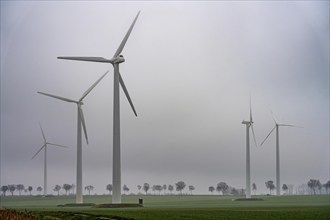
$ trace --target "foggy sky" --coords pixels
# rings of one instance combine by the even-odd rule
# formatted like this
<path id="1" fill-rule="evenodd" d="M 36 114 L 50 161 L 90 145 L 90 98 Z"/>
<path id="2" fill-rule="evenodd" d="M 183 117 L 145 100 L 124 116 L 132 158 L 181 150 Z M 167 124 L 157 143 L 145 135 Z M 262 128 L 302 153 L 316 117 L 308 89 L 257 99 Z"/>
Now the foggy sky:
<path id="1" fill-rule="evenodd" d="M 329 180 L 329 1 L 308 2 L 282 1 L 266 2 L 262 1 L 160 2 L 115 2 L 111 1 L 91 2 L 55 2 L 1 1 L 1 173 L 0 185 L 21 183 L 35 187 L 43 185 L 43 153 L 30 160 L 44 142 L 38 124 L 42 124 L 47 140 L 71 147 L 64 149 L 50 146 L 48 152 L 48 193 L 53 193 L 54 185 L 67 183 L 76 184 L 76 105 L 36 94 L 40 91 L 77 100 L 106 70 L 111 71 L 84 100 L 83 106 L 89 139 L 89 146 L 83 139 L 83 185 L 94 185 L 96 193 L 106 193 L 105 185 L 112 182 L 112 127 L 113 67 L 108 64 L 60 60 L 57 56 L 91 56 L 112 57 L 138 11 L 142 11 L 123 51 L 126 62 L 120 65 L 120 70 L 138 114 L 136 118 L 121 91 L 121 122 L 122 184 L 127 184 L 131 192 L 137 193 L 137 184 L 172 184 L 181 180 L 196 187 L 195 193 L 208 193 L 208 187 L 222 181 L 232 186 L 245 188 L 245 126 L 241 122 L 249 119 L 249 99 L 251 94 L 255 133 L 259 144 L 274 126 L 270 109 L 279 123 L 293 124 L 304 128 L 280 127 L 281 183 L 296 184 L 306 183 L 310 178 L 319 179 L 323 183 Z M 251 182 L 256 182 L 259 192 L 265 190 L 265 181 L 275 180 L 275 134 L 261 147 L 255 147 L 251 140 Z"/>

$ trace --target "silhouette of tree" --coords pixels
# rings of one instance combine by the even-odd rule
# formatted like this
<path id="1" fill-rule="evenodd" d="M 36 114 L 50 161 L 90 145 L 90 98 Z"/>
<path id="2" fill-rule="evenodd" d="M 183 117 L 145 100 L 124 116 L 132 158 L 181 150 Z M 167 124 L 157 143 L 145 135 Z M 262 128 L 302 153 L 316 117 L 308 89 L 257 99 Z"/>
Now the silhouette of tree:
<path id="1" fill-rule="evenodd" d="M 137 185 L 137 187 L 139 191 L 139 194 L 142 187 L 141 185 Z"/>
<path id="2" fill-rule="evenodd" d="M 39 187 L 38 185 L 37 190 L 39 193 L 41 192 L 43 188 L 40 186 Z"/>
<path id="3" fill-rule="evenodd" d="M 174 190 L 174 186 L 172 185 L 168 185 L 168 189 L 172 195 L 172 191 Z"/>
<path id="4" fill-rule="evenodd" d="M 182 194 L 182 190 L 184 189 L 186 185 L 183 181 L 180 181 L 176 183 L 176 191 L 180 191 L 180 194 Z"/>
<path id="5" fill-rule="evenodd" d="M 86 186 L 85 187 L 85 192 L 87 190 L 90 196 L 90 191 L 93 191 L 94 190 L 94 186 L 90 185 Z"/>
<path id="6" fill-rule="evenodd" d="M 319 180 L 314 179 L 310 179 L 307 184 L 310 189 L 312 190 L 314 195 L 316 194 L 316 189 L 319 185 L 320 184 Z"/>
<path id="7" fill-rule="evenodd" d="M 288 189 L 288 186 L 285 184 L 282 185 L 282 190 L 285 191 L 286 194 Z"/>
<path id="8" fill-rule="evenodd" d="M 1 188 L 1 192 L 2 191 L 4 196 L 6 196 L 6 193 L 8 190 L 9 189 L 7 185 L 3 185 Z"/>
<path id="9" fill-rule="evenodd" d="M 225 182 L 221 182 L 217 184 L 217 188 L 216 189 L 219 193 L 221 191 L 224 196 L 225 193 L 225 191 L 226 193 L 229 187 Z"/>
<path id="10" fill-rule="evenodd" d="M 144 192 L 145 190 L 146 196 L 149 189 L 150 189 L 150 185 L 148 183 L 144 183 L 143 188 Z"/>
<path id="11" fill-rule="evenodd" d="M 167 189 L 167 185 L 165 183 L 162 188 L 164 191 L 164 196 L 165 194 Z"/>
<path id="12" fill-rule="evenodd" d="M 275 186 L 273 182 L 274 181 L 268 180 L 270 181 L 265 182 L 267 189 L 271 190 L 270 191 L 270 195 L 272 191 L 273 190 L 275 189 Z"/>
<path id="13" fill-rule="evenodd" d="M 61 190 L 61 186 L 60 185 L 56 185 L 53 190 L 58 193 L 58 197 L 59 195 L 59 191 Z"/>
<path id="14" fill-rule="evenodd" d="M 16 187 L 16 189 L 18 190 L 20 197 L 21 195 L 21 193 L 24 189 L 25 188 L 23 184 L 18 184 Z"/>
<path id="15" fill-rule="evenodd" d="M 108 190 L 110 195 L 111 193 L 113 189 L 113 188 L 112 184 L 107 184 L 106 188 L 107 192 Z"/>
<path id="16" fill-rule="evenodd" d="M 215 189 L 215 187 L 211 186 L 210 185 L 208 189 L 211 193 L 212 195 L 213 193 L 213 192 Z"/>
<path id="17" fill-rule="evenodd" d="M 127 192 L 131 189 L 128 188 L 126 184 L 124 184 L 123 189 L 125 195 L 125 192 Z"/>
<path id="18" fill-rule="evenodd" d="M 16 189 L 16 185 L 8 185 L 8 188 L 12 196 L 13 196 L 14 192 Z"/>
<path id="19" fill-rule="evenodd" d="M 191 192 L 191 196 L 192 195 L 192 191 L 196 189 L 195 188 L 193 185 L 189 185 L 188 187 L 190 192 Z"/>
<path id="20" fill-rule="evenodd" d="M 327 194 L 329 194 L 330 182 L 330 181 L 326 181 L 328 182 L 323 185 L 326 190 Z"/>
<path id="21" fill-rule="evenodd" d="M 31 193 L 33 189 L 33 188 L 34 187 L 30 186 L 29 185 L 28 190 L 30 194 L 31 197 Z"/>
<path id="22" fill-rule="evenodd" d="M 253 183 L 252 186 L 252 190 L 253 190 L 255 195 L 256 195 L 257 187 L 255 183 Z"/>
<path id="23" fill-rule="evenodd" d="M 65 190 L 66 194 L 66 196 L 71 189 L 73 187 L 69 184 L 65 184 L 61 187 Z"/>

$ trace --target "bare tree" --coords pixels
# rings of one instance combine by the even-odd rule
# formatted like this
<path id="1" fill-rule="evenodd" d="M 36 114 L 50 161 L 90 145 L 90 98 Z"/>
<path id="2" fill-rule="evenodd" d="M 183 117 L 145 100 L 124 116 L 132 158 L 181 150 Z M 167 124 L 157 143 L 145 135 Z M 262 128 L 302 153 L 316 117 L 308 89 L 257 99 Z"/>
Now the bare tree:
<path id="1" fill-rule="evenodd" d="M 90 196 L 90 191 L 93 191 L 94 190 L 94 186 L 90 185 L 86 186 L 85 187 L 85 192 L 87 190 Z"/>
<path id="2" fill-rule="evenodd" d="M 211 186 L 209 186 L 209 190 L 211 193 L 212 195 L 213 193 L 213 192 L 215 189 L 215 187 Z"/>
<path id="3" fill-rule="evenodd" d="M 176 183 L 176 191 L 180 191 L 181 196 L 182 194 L 182 190 L 185 188 L 186 184 L 182 181 L 180 181 Z"/>
<path id="4" fill-rule="evenodd" d="M 58 196 L 59 196 L 59 191 L 61 190 L 61 186 L 60 185 L 56 185 L 53 190 L 56 192 L 57 192 Z"/>
<path id="5" fill-rule="evenodd" d="M 217 188 L 216 189 L 219 193 L 221 191 L 224 196 L 225 193 L 225 191 L 226 193 L 229 187 L 225 182 L 221 182 L 217 184 Z"/>
<path id="6" fill-rule="evenodd" d="M 145 190 L 146 196 L 149 189 L 150 189 L 150 185 L 148 183 L 144 183 L 143 188 L 144 192 Z"/>
<path id="7" fill-rule="evenodd" d="M 18 184 L 16 187 L 17 191 L 18 189 L 19 195 L 21 195 L 21 193 L 24 189 L 25 188 L 23 184 Z"/>
<path id="8" fill-rule="evenodd" d="M 255 183 L 253 183 L 252 186 L 252 190 L 254 191 L 254 195 L 256 195 L 257 187 Z"/>
<path id="9" fill-rule="evenodd" d="M 192 191 L 196 189 L 195 188 L 193 185 L 189 185 L 188 187 L 190 192 L 191 192 L 191 196 L 192 195 Z"/>
<path id="10" fill-rule="evenodd" d="M 167 189 L 167 185 L 165 183 L 162 187 L 162 188 L 164 191 L 164 196 L 165 194 Z"/>
<path id="11" fill-rule="evenodd" d="M 13 196 L 14 192 L 16 189 L 16 185 L 8 185 L 8 188 L 12 196 Z"/>
<path id="12" fill-rule="evenodd" d="M 31 197 L 31 193 L 33 189 L 33 188 L 34 187 L 30 186 L 29 185 L 28 190 L 30 194 Z"/>
<path id="13" fill-rule="evenodd" d="M 142 187 L 141 185 L 137 185 L 137 187 L 139 191 L 139 194 Z"/>
<path id="14" fill-rule="evenodd" d="M 273 182 L 274 181 L 268 180 L 270 181 L 265 182 L 267 189 L 271 190 L 270 191 L 270 195 L 272 191 L 273 190 L 275 189 L 275 186 Z"/>
<path id="15" fill-rule="evenodd" d="M 106 188 L 107 192 L 108 190 L 110 195 L 111 193 L 113 189 L 113 188 L 112 184 L 107 184 Z"/>

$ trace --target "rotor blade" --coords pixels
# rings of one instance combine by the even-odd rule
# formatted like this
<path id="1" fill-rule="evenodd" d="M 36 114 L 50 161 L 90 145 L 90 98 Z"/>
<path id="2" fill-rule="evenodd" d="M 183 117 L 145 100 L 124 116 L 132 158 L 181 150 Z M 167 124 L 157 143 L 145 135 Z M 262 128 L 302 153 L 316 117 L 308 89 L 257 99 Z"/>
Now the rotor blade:
<path id="1" fill-rule="evenodd" d="M 273 128 L 262 142 L 260 146 L 264 145 L 263 144 L 274 130 L 276 128 L 276 124 Z"/>
<path id="2" fill-rule="evenodd" d="M 253 125 L 251 122 L 251 128 L 253 136 L 254 142 L 256 147 L 258 147 L 257 142 L 255 136 L 254 127 L 253 129 Z"/>
<path id="3" fill-rule="evenodd" d="M 130 104 L 133 111 L 136 117 L 137 115 L 137 114 L 131 99 L 129 95 L 128 91 L 125 85 L 120 73 L 119 74 L 119 79 L 121 87 L 122 87 L 125 94 L 129 102 L 129 104 Z"/>
<path id="4" fill-rule="evenodd" d="M 85 136 L 87 144 L 88 144 L 88 140 L 87 131 L 86 127 L 83 113 L 82 109 L 80 105 L 78 105 L 79 110 L 80 114 L 80 117 L 81 121 Z"/>
<path id="5" fill-rule="evenodd" d="M 276 125 L 277 123 L 275 119 L 274 115 L 271 109 L 269 109 L 273 120 Z"/>
<path id="6" fill-rule="evenodd" d="M 89 89 L 85 92 L 79 100 L 80 103 L 90 92 L 105 76 L 109 71 L 108 71 L 100 77 Z"/>
<path id="7" fill-rule="evenodd" d="M 140 13 L 140 11 L 139 11 L 134 20 L 125 36 L 117 50 L 113 57 L 114 58 L 118 56 L 122 51 L 128 39 L 133 28 Z"/>
<path id="8" fill-rule="evenodd" d="M 61 145 L 53 143 L 47 142 L 47 144 L 56 146 L 66 148 L 70 148 L 67 146 Z"/>
<path id="9" fill-rule="evenodd" d="M 47 143 L 45 143 L 37 152 L 31 159 L 31 160 L 35 158 L 41 150 L 45 147 Z"/>
<path id="10" fill-rule="evenodd" d="M 251 124 L 253 121 L 252 117 L 252 113 L 251 100 L 251 95 L 250 97 L 250 120 Z"/>
<path id="11" fill-rule="evenodd" d="M 44 140 L 46 143 L 46 140 L 42 127 L 40 123 L 39 124 L 42 134 Z"/>
<path id="12" fill-rule="evenodd" d="M 287 124 L 277 124 L 280 126 L 286 126 L 291 127 L 302 128 L 304 127 L 298 126 Z"/>
<path id="13" fill-rule="evenodd" d="M 79 61 L 83 61 L 98 62 L 107 63 L 111 63 L 111 61 L 102 57 L 56 57 L 59 59 L 74 60 Z"/>
<path id="14" fill-rule="evenodd" d="M 73 100 L 58 96 L 54 95 L 41 92 L 37 92 L 37 93 L 47 96 L 54 98 L 59 99 L 63 101 L 77 103 L 77 101 Z"/>

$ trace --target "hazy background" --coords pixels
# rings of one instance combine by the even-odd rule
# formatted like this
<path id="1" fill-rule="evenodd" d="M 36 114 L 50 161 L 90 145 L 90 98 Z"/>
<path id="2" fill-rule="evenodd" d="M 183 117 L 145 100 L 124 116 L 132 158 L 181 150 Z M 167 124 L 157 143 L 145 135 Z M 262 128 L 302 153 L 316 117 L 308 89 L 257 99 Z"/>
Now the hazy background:
<path id="1" fill-rule="evenodd" d="M 141 14 L 123 51 L 126 62 L 120 65 L 122 75 L 138 113 L 135 117 L 121 90 L 121 100 L 122 184 L 127 184 L 131 192 L 136 193 L 138 184 L 173 184 L 181 180 L 196 187 L 195 193 L 208 193 L 208 187 L 222 181 L 239 188 L 245 188 L 245 126 L 241 122 L 249 119 L 249 98 L 251 93 L 255 130 L 258 143 L 262 141 L 274 125 L 270 108 L 278 122 L 297 125 L 305 128 L 280 127 L 281 183 L 300 185 L 312 178 L 318 179 L 323 183 L 329 180 L 329 1 L 267 1 L 154 2 L 74 1 L 70 2 L 36 1 L 1 1 L 1 173 L 0 185 L 22 183 L 26 186 L 43 186 L 43 154 L 38 155 L 34 160 L 30 159 L 43 144 L 38 122 L 42 125 L 48 141 L 70 146 L 65 149 L 50 146 L 48 152 L 48 193 L 53 193 L 54 184 L 76 184 L 76 106 L 37 94 L 39 90 L 77 100 L 106 70 L 111 71 L 84 100 L 84 111 L 90 143 L 83 142 L 83 185 L 94 185 L 94 193 L 106 193 L 105 185 L 112 182 L 112 131 L 113 67 L 108 64 L 60 60 L 56 56 L 100 56 L 111 59 L 137 13 L 141 9 Z M 265 181 L 275 180 L 275 138 L 274 133 L 262 147 L 255 147 L 251 140 L 251 181 L 257 184 L 258 192 L 266 192 Z"/>

